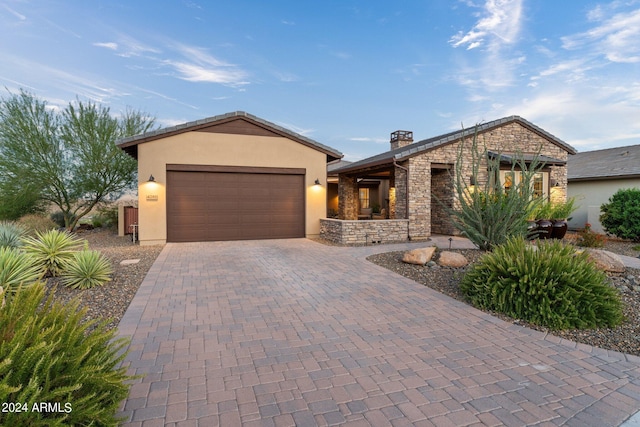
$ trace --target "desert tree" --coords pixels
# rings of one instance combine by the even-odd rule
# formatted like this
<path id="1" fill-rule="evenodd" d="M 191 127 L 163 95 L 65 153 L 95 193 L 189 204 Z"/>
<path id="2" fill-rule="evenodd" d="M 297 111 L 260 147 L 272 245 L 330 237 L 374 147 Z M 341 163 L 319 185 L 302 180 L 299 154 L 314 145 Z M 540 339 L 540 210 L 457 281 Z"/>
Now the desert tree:
<path id="1" fill-rule="evenodd" d="M 54 108 L 30 93 L 22 90 L 17 94 L 12 94 L 0 100 L 0 188 L 29 189 L 31 195 L 41 202 L 57 206 L 63 213 L 66 229 L 73 229 L 79 220 L 101 202 L 114 199 L 136 183 L 136 162 L 114 144 L 118 139 L 152 130 L 155 119 L 139 111 L 129 109 L 119 116 L 112 115 L 109 108 L 89 101 L 85 102 L 77 99 L 62 110 Z"/>
<path id="2" fill-rule="evenodd" d="M 481 149 L 479 142 L 478 126 L 476 125 L 471 142 L 463 137 L 459 145 L 453 180 L 456 202 L 448 210 L 455 228 L 482 250 L 491 250 L 498 245 L 505 243 L 510 237 L 517 236 L 525 238 L 528 233 L 528 220 L 542 199 L 534 197 L 532 184 L 535 174 L 541 170 L 544 165 L 540 160 L 540 149 L 529 159 L 519 152 L 507 156 L 500 152 L 491 152 L 484 143 Z M 509 165 L 509 170 L 515 177 L 515 171 L 519 172 L 520 179 L 507 190 L 500 180 L 501 165 L 506 161 Z"/>

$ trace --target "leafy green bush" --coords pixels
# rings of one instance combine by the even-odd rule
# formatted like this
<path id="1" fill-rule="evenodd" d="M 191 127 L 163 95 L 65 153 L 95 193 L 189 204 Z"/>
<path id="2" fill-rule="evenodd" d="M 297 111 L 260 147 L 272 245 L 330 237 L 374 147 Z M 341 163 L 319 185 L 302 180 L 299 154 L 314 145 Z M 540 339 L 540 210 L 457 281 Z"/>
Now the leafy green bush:
<path id="1" fill-rule="evenodd" d="M 35 258 L 37 263 L 46 272 L 56 277 L 62 270 L 64 263 L 72 257 L 74 252 L 80 249 L 82 242 L 66 231 L 51 230 L 44 233 L 36 233 L 36 237 L 28 237 L 24 238 L 24 250 Z"/>
<path id="2" fill-rule="evenodd" d="M 24 228 L 26 233 L 33 236 L 38 232 L 43 233 L 53 229 L 57 228 L 57 224 L 47 216 L 39 214 L 30 214 L 22 216 L 18 221 L 18 225 L 19 224 Z"/>
<path id="3" fill-rule="evenodd" d="M 618 325 L 622 320 L 622 307 L 619 295 L 613 288 L 608 285 L 606 275 L 587 259 L 587 253 L 577 253 L 573 247 L 557 241 L 540 242 L 538 246 L 530 245 L 522 238 L 511 238 L 503 245 L 497 246 L 492 253 L 486 255 L 468 271 L 461 282 L 461 290 L 469 299 L 473 305 L 483 309 L 493 310 L 510 316 L 553 329 L 580 328 L 588 328 Z"/>
<path id="4" fill-rule="evenodd" d="M 19 225 L 14 222 L 8 221 L 0 221 L 0 247 L 5 247 L 18 248 L 22 246 L 22 238 L 25 234 L 25 230 Z"/>
<path id="5" fill-rule="evenodd" d="M 98 210 L 98 214 L 97 219 L 101 222 L 100 226 L 109 227 L 113 227 L 117 226 L 118 222 L 118 207 L 112 204 L 108 205 L 105 205 Z M 94 226 L 98 227 L 95 223 Z"/>
<path id="6" fill-rule="evenodd" d="M 114 339 L 115 331 L 106 329 L 106 322 L 82 321 L 86 310 L 79 310 L 78 300 L 66 305 L 53 302 L 52 296 L 45 300 L 43 284 L 38 284 L 6 295 L 6 304 L 0 311 L 0 402 L 25 403 L 28 412 L 0 412 L 0 425 L 28 426 L 117 425 L 116 415 L 121 401 L 128 396 L 128 382 L 132 377 L 126 375 L 126 368 L 120 366 L 126 354 L 123 350 L 128 342 L 123 339 Z M 60 411 L 37 412 L 32 409 L 41 402 L 59 406 Z"/>
<path id="7" fill-rule="evenodd" d="M 578 232 L 578 236 L 577 245 L 584 247 L 589 247 L 596 248 L 603 247 L 606 241 L 606 236 L 595 232 L 591 230 L 591 224 L 586 223 L 584 228 Z"/>
<path id="8" fill-rule="evenodd" d="M 60 211 L 53 213 L 50 216 L 51 220 L 59 227 L 57 228 L 64 228 L 65 224 L 64 213 Z"/>
<path id="9" fill-rule="evenodd" d="M 0 247 L 0 285 L 5 291 L 14 290 L 23 285 L 25 286 L 33 284 L 42 278 L 42 270 L 33 257 L 17 249 L 8 247 Z"/>
<path id="10" fill-rule="evenodd" d="M 63 270 L 61 274 L 62 282 L 65 286 L 77 289 L 88 289 L 97 286 L 101 286 L 111 279 L 112 270 L 110 262 L 98 251 L 89 250 L 85 250 L 74 253 L 69 261 L 65 262 Z"/>
<path id="11" fill-rule="evenodd" d="M 601 212 L 600 221 L 606 231 L 611 234 L 623 239 L 629 239 L 640 243 L 640 189 L 636 188 L 630 188 L 620 190 L 610 197 L 609 202 L 601 206 Z"/>

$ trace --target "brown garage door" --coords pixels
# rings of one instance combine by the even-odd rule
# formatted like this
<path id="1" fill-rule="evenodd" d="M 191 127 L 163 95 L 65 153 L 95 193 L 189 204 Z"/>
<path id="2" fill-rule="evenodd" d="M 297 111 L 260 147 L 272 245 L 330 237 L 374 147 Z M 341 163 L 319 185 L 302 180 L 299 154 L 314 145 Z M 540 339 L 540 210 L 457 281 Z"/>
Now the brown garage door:
<path id="1" fill-rule="evenodd" d="M 269 173 L 190 171 L 176 171 L 168 170 L 167 175 L 167 240 L 173 242 L 236 240 L 260 239 L 296 238 L 305 236 L 304 223 L 304 175 L 288 173 Z"/>

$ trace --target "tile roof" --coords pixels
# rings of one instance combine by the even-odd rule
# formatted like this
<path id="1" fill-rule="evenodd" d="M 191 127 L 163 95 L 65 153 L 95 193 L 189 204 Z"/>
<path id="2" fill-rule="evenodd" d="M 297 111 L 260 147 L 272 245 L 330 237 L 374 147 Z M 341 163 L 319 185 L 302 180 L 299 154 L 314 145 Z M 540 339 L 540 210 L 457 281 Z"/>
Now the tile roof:
<path id="1" fill-rule="evenodd" d="M 627 146 L 591 151 L 574 154 L 568 158 L 568 181 L 604 179 L 616 179 L 633 177 L 640 178 L 640 145 Z"/>
<path id="2" fill-rule="evenodd" d="M 385 152 L 350 164 L 335 171 L 338 172 L 347 172 L 390 163 L 402 160 L 456 141 L 463 137 L 472 137 L 476 131 L 480 133 L 514 122 L 517 122 L 535 132 L 572 154 L 577 153 L 573 147 L 551 134 L 528 121 L 518 116 L 510 116 L 504 118 L 481 124 L 468 128 L 440 135 L 413 143 L 409 145 Z"/>
<path id="3" fill-rule="evenodd" d="M 193 131 L 214 125 L 220 122 L 230 121 L 237 118 L 246 120 L 265 127 L 274 132 L 294 140 L 324 153 L 327 154 L 328 159 L 332 160 L 342 158 L 343 154 L 339 151 L 295 132 L 258 117 L 242 111 L 237 111 L 228 113 L 173 126 L 129 137 L 116 141 L 117 145 L 135 158 L 137 158 L 137 144 L 181 133 Z"/>

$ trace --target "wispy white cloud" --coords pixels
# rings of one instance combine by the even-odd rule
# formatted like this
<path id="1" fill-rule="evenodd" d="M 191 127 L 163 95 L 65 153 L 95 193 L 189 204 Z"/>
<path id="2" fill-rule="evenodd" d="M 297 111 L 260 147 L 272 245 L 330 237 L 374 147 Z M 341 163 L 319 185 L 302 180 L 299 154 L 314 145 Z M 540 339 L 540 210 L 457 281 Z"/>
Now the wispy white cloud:
<path id="1" fill-rule="evenodd" d="M 340 51 L 335 51 L 330 54 L 340 59 L 346 60 L 351 58 L 352 56 L 352 55 L 346 52 Z"/>
<path id="2" fill-rule="evenodd" d="M 173 68 L 177 73 L 177 77 L 184 80 L 192 82 L 197 82 L 218 83 L 231 86 L 240 86 L 248 84 L 247 77 L 247 72 L 233 64 L 230 64 L 218 59 L 209 53 L 204 49 L 180 43 L 173 43 L 172 47 L 183 59 L 165 59 L 163 63 Z"/>
<path id="3" fill-rule="evenodd" d="M 454 79 L 461 85 L 469 88 L 472 92 L 489 92 L 500 90 L 513 85 L 519 67 L 526 62 L 526 57 L 522 52 L 516 51 L 512 48 L 517 44 L 523 23 L 522 4 L 523 0 L 487 0 L 480 6 L 470 2 L 466 2 L 467 6 L 475 8 L 481 8 L 478 19 L 472 29 L 465 32 L 461 31 L 452 37 L 449 41 L 454 48 L 465 47 L 469 50 L 482 50 L 480 55 L 470 55 L 461 61 L 454 73 Z M 477 97 L 477 93 L 471 95 Z"/>
<path id="4" fill-rule="evenodd" d="M 102 47 L 110 50 L 117 51 L 118 49 L 118 44 L 114 42 L 97 42 L 92 44 L 97 47 Z"/>
<path id="5" fill-rule="evenodd" d="M 94 42 L 93 46 L 104 48 L 114 51 L 119 56 L 127 58 L 135 57 L 139 57 L 151 54 L 157 55 L 162 53 L 161 49 L 149 45 L 137 39 L 130 35 L 122 33 L 118 33 L 115 37 L 116 41 L 100 42 Z"/>
<path id="6" fill-rule="evenodd" d="M 23 22 L 27 20 L 27 17 L 24 15 L 9 7 L 8 5 L 4 4 L 3 3 L 3 8 L 18 20 L 18 21 Z"/>
<path id="7" fill-rule="evenodd" d="M 599 5 L 587 14 L 589 20 L 598 24 L 587 31 L 562 38 L 563 48 L 570 50 L 586 49 L 603 56 L 612 62 L 621 62 L 636 63 L 640 61 L 640 9 L 616 13 L 612 17 Z"/>
<path id="8" fill-rule="evenodd" d="M 516 41 L 521 29 L 522 0 L 487 0 L 482 7 L 481 17 L 477 22 L 472 29 L 466 32 L 461 31 L 455 35 L 450 39 L 450 43 L 455 47 L 466 46 L 467 50 L 484 47 L 494 51 L 498 49 L 504 44 L 511 44 Z M 467 3 L 468 5 L 476 7 L 473 3 Z"/>
<path id="9" fill-rule="evenodd" d="M 359 137 L 352 137 L 347 139 L 350 141 L 359 142 L 363 142 L 367 143 L 372 142 L 377 144 L 388 143 L 389 139 L 385 138 Z"/>
<path id="10" fill-rule="evenodd" d="M 129 35 L 119 33 L 114 41 L 92 43 L 97 47 L 108 49 L 125 58 L 141 58 L 149 63 L 146 67 L 154 68 L 163 67 L 173 70 L 168 74 L 183 80 L 196 83 L 217 83 L 237 87 L 248 84 L 248 73 L 237 66 L 226 62 L 215 57 L 206 49 L 182 43 L 172 40 L 164 40 L 164 45 L 162 49 L 141 41 Z M 140 63 L 127 66 L 133 69 L 145 68 Z"/>

